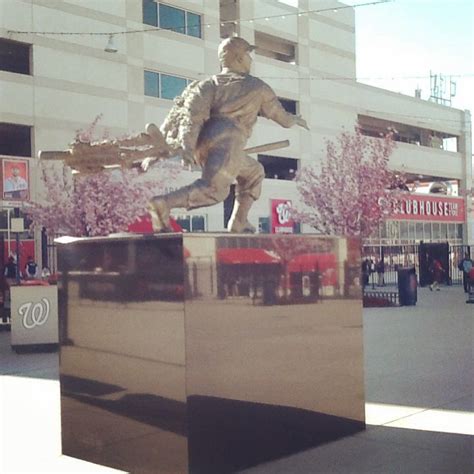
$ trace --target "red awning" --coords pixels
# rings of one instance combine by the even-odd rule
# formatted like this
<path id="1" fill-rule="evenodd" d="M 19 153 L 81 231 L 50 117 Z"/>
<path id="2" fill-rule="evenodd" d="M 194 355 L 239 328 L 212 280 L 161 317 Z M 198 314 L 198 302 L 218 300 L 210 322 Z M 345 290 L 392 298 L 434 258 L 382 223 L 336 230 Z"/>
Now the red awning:
<path id="1" fill-rule="evenodd" d="M 280 257 L 273 252 L 257 248 L 223 248 L 217 250 L 217 262 L 223 264 L 277 264 L 281 262 Z"/>

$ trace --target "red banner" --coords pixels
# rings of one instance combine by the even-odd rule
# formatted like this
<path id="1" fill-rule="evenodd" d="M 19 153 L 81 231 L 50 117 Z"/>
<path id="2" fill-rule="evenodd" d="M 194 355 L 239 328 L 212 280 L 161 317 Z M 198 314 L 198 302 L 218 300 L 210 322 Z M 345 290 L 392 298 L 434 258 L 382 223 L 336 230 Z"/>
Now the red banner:
<path id="1" fill-rule="evenodd" d="M 291 216 L 291 211 L 292 203 L 290 200 L 276 199 L 271 199 L 271 233 L 293 233 L 294 222 Z"/>
<path id="2" fill-rule="evenodd" d="M 411 220 L 441 222 L 457 222 L 461 223 L 465 221 L 465 207 L 463 198 L 440 196 L 435 197 L 431 195 L 411 195 L 401 198 L 397 209 L 391 217 L 392 219 L 403 220 Z"/>
<path id="3" fill-rule="evenodd" d="M 13 159 L 2 158 L 2 191 L 3 189 L 2 200 L 18 201 L 29 200 L 29 162 L 25 159 Z"/>

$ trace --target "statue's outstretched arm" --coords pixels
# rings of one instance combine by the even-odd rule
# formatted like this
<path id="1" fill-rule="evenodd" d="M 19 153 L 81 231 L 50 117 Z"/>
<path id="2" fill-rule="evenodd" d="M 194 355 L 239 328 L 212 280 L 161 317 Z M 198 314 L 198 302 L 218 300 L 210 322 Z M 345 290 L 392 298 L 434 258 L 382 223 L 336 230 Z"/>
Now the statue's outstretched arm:
<path id="1" fill-rule="evenodd" d="M 294 115 L 289 113 L 284 109 L 273 90 L 269 86 L 264 92 L 266 97 L 261 107 L 261 115 L 269 119 L 274 121 L 285 128 L 290 128 L 295 125 L 297 125 L 309 130 L 307 123 L 300 115 Z"/>

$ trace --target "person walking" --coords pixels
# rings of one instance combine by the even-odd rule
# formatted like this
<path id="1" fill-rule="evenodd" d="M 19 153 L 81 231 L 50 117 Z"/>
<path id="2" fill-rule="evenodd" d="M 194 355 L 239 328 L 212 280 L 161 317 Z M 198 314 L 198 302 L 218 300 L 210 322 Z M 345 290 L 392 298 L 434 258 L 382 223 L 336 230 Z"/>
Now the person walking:
<path id="1" fill-rule="evenodd" d="M 430 285 L 430 290 L 436 289 L 436 291 L 440 291 L 439 284 L 442 283 L 443 279 L 443 275 L 445 271 L 441 263 L 438 259 L 434 258 L 433 258 L 429 267 L 429 271 L 431 272 L 432 278 L 432 282 Z"/>
<path id="2" fill-rule="evenodd" d="M 464 292 L 468 293 L 469 292 L 470 280 L 470 274 L 471 270 L 473 267 L 473 261 L 470 257 L 468 252 L 466 252 L 462 260 L 459 262 L 458 267 L 463 273 L 463 282 Z"/>

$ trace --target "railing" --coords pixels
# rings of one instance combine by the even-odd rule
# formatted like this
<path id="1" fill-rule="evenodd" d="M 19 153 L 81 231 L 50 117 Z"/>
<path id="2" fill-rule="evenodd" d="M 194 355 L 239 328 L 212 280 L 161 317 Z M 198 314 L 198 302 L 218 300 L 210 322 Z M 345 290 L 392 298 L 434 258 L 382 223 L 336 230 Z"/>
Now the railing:
<path id="1" fill-rule="evenodd" d="M 383 278 L 383 283 L 390 286 L 398 284 L 398 273 L 397 271 L 399 267 L 410 267 L 414 266 L 417 276 L 420 277 L 419 258 L 419 246 L 415 244 L 409 245 L 390 246 L 386 245 L 364 245 L 362 251 L 362 259 L 368 258 L 374 260 L 375 263 L 383 256 L 385 263 Z M 470 254 L 472 259 L 474 256 L 474 247 L 460 244 L 449 244 L 448 265 L 449 284 L 458 285 L 462 285 L 463 279 L 463 272 L 458 268 L 458 264 L 466 253 Z M 374 272 L 370 274 L 367 288 L 372 287 L 373 291 L 378 285 L 378 274 Z"/>
<path id="2" fill-rule="evenodd" d="M 363 295 L 363 307 L 389 307 L 400 306 L 399 297 L 398 291 L 381 291 L 369 290 L 365 289 Z"/>

